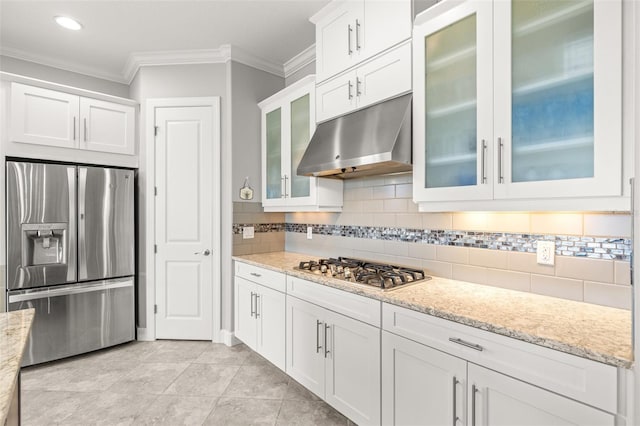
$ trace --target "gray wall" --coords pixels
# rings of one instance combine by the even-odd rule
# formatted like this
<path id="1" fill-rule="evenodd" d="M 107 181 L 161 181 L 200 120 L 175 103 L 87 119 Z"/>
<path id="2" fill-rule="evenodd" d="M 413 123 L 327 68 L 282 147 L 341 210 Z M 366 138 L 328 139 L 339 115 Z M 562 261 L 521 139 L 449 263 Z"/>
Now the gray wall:
<path id="1" fill-rule="evenodd" d="M 261 112 L 257 103 L 284 88 L 284 79 L 263 71 L 232 61 L 231 70 L 232 110 L 231 114 L 232 124 L 232 154 L 233 162 L 232 179 L 233 201 L 240 201 L 239 190 L 244 181 L 245 176 L 249 176 L 251 186 L 254 190 L 254 201 L 261 199 Z"/>
<path id="2" fill-rule="evenodd" d="M 89 90 L 126 98 L 129 98 L 129 85 L 86 75 L 40 64 L 6 56 L 0 56 L 0 71 L 22 75 L 29 77 Z"/>
<path id="3" fill-rule="evenodd" d="M 138 234 L 140 243 L 139 254 L 140 267 L 139 272 L 139 327 L 146 328 L 146 266 L 144 261 L 146 257 L 146 252 L 144 244 L 147 238 L 146 231 L 146 217 L 154 214 L 146 210 L 147 195 L 145 191 L 148 177 L 147 172 L 148 167 L 146 162 L 147 150 L 146 131 L 148 123 L 146 123 L 146 100 L 155 98 L 219 96 L 223 99 L 221 103 L 221 141 L 226 141 L 225 116 L 229 113 L 224 100 L 226 96 L 227 76 L 225 64 L 197 64 L 195 65 L 181 65 L 142 67 L 138 72 L 130 87 L 130 96 L 140 102 L 141 107 L 140 130 L 139 207 L 139 230 Z"/>

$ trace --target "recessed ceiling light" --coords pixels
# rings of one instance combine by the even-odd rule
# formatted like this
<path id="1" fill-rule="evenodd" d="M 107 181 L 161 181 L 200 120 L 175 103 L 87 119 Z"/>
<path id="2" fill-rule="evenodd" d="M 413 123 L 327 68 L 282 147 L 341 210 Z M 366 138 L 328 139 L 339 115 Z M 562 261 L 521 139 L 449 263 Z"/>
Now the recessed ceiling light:
<path id="1" fill-rule="evenodd" d="M 72 18 L 64 16 L 57 16 L 53 19 L 61 26 L 68 29 L 76 31 L 82 29 L 82 25 L 77 21 Z"/>

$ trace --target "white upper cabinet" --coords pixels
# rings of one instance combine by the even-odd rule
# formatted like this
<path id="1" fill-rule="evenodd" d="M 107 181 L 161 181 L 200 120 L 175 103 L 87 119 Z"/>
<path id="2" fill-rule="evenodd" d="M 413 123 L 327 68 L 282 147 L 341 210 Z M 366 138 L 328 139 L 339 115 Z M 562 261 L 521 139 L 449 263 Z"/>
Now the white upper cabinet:
<path id="1" fill-rule="evenodd" d="M 74 148 L 78 147 L 79 129 L 79 97 L 77 96 L 42 88 L 34 87 L 13 83 L 11 87 L 11 113 L 10 139 L 14 141 L 67 148 Z"/>
<path id="2" fill-rule="evenodd" d="M 286 88 L 258 104 L 262 111 L 262 201 L 265 211 L 340 211 L 342 206 L 343 184 L 341 180 L 300 176 L 295 173 L 315 129 L 315 76 L 311 75 Z"/>
<path id="3" fill-rule="evenodd" d="M 338 8 L 333 4 L 329 5 L 332 9 L 319 19 L 317 15 L 310 19 L 316 24 L 316 73 L 318 81 L 322 81 L 358 63 L 361 55 L 358 44 L 362 27 L 364 0 L 357 1 L 344 1 Z"/>
<path id="4" fill-rule="evenodd" d="M 80 146 L 90 150 L 134 155 L 135 151 L 135 111 L 133 107 L 89 98 L 80 98 L 80 116 L 82 120 L 82 137 Z"/>
<path id="5" fill-rule="evenodd" d="M 351 0 L 339 1 L 335 0 L 310 19 L 316 26 L 316 65 L 317 79 L 316 116 L 317 122 L 322 122 L 410 91 L 412 87 L 411 66 L 411 38 L 412 3 L 408 0 Z"/>
<path id="6" fill-rule="evenodd" d="M 347 0 L 345 1 L 334 1 L 319 12 L 310 19 L 316 26 L 316 65 L 317 81 L 321 82 L 411 37 L 411 24 L 412 16 L 411 1 L 405 0 Z"/>
<path id="7" fill-rule="evenodd" d="M 457 0 L 447 0 L 418 15 L 414 32 L 414 199 L 422 210 L 517 209 L 574 210 L 624 210 L 629 208 L 627 199 L 622 197 L 622 16 L 620 0 L 583 0 L 571 2 L 552 2 L 536 0 L 526 2 Z M 614 202 L 603 202 L 603 196 Z"/>
<path id="8" fill-rule="evenodd" d="M 10 140 L 15 142 L 44 145 L 61 148 L 72 148 L 131 155 L 135 155 L 135 108 L 129 105 L 125 105 L 88 98 L 48 89 L 13 82 L 11 86 L 11 114 Z"/>
<path id="9" fill-rule="evenodd" d="M 396 96 L 411 90 L 412 79 L 411 74 L 411 45 L 409 41 L 385 53 L 365 62 L 353 69 L 339 75 L 317 86 L 316 91 L 316 120 L 320 122 L 336 117 Z"/>

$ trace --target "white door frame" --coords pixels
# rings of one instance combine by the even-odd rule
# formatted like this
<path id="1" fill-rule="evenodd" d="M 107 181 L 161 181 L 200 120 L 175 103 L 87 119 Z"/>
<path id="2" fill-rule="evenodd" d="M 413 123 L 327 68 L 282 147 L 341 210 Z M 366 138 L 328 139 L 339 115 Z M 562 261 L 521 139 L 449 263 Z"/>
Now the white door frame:
<path id="1" fill-rule="evenodd" d="M 212 160 L 213 172 L 212 192 L 214 204 L 212 222 L 212 261 L 213 295 L 212 299 L 213 319 L 212 342 L 221 342 L 221 234 L 221 162 L 220 158 L 221 132 L 220 97 L 214 97 L 156 98 L 146 100 L 145 138 L 146 142 L 146 183 L 145 187 L 146 201 L 146 239 L 145 243 L 146 253 L 145 263 L 146 267 L 146 328 L 143 334 L 139 332 L 138 336 L 139 340 L 155 340 L 156 333 L 154 307 L 156 299 L 155 255 L 154 251 L 156 222 L 155 213 L 155 162 L 156 155 L 155 138 L 155 109 L 163 107 L 211 107 L 213 112 L 213 156 Z"/>

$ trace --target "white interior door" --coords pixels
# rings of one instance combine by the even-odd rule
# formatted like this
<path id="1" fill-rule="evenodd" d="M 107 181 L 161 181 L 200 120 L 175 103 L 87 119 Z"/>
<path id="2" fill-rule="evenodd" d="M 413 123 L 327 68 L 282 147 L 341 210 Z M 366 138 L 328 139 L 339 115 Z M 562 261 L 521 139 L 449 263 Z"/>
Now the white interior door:
<path id="1" fill-rule="evenodd" d="M 156 108 L 155 123 L 157 129 L 155 166 L 157 191 L 156 202 L 156 238 L 157 250 L 155 266 L 156 282 L 156 338 L 164 339 L 212 340 L 213 294 L 213 258 L 220 254 L 212 252 L 213 232 L 212 226 L 213 208 L 213 111 L 212 107 L 199 106 L 195 107 L 170 107 Z"/>

